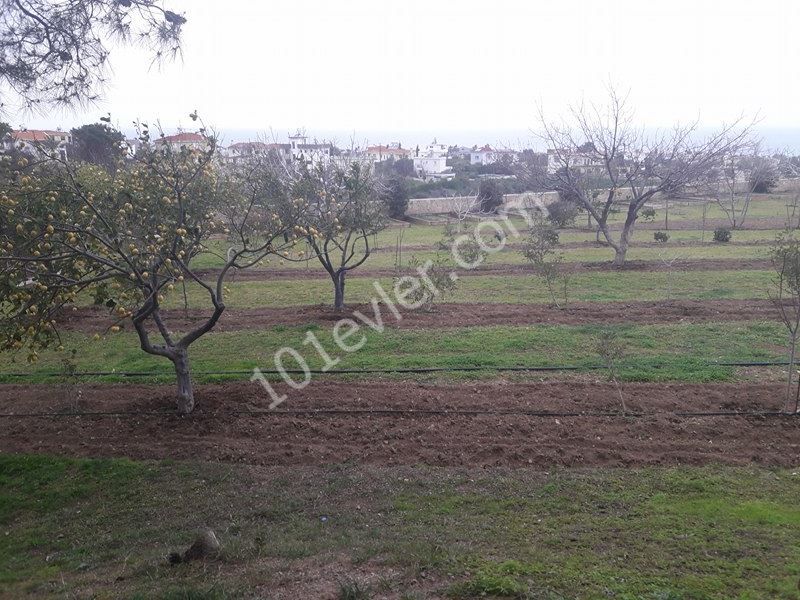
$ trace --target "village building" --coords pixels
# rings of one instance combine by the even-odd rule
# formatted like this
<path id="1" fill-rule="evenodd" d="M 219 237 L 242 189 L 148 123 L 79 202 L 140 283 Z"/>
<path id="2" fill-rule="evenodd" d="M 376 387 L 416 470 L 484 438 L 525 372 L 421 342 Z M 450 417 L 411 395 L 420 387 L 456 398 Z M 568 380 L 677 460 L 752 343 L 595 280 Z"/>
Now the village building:
<path id="1" fill-rule="evenodd" d="M 383 162 L 389 160 L 397 160 L 411 157 L 411 151 L 407 149 L 402 149 L 400 142 L 394 142 L 387 145 L 368 146 L 365 152 L 366 158 L 373 163 Z"/>
<path id="2" fill-rule="evenodd" d="M 510 150 L 503 150 L 493 148 L 487 144 L 482 147 L 474 150 L 470 152 L 470 164 L 475 165 L 488 165 L 503 161 L 515 162 L 517 158 L 517 153 Z"/>
<path id="3" fill-rule="evenodd" d="M 36 157 L 43 152 L 50 152 L 55 151 L 62 160 L 68 159 L 68 147 L 72 142 L 72 136 L 70 132 L 58 130 L 45 130 L 24 129 L 11 131 L 1 142 L 3 150 L 8 151 L 15 148 L 19 151 Z"/>

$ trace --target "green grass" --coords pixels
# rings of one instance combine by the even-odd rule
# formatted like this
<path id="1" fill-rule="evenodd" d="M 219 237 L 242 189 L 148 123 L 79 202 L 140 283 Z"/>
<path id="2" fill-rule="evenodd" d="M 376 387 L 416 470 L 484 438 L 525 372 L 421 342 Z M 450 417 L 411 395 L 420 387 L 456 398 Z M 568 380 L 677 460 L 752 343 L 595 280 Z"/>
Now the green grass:
<path id="1" fill-rule="evenodd" d="M 413 224 L 407 227 L 390 227 L 380 232 L 370 240 L 373 247 L 390 250 L 383 259 L 371 258 L 370 263 L 373 267 L 394 265 L 393 252 L 399 241 L 405 247 L 404 254 L 408 256 L 413 252 L 409 247 L 426 246 L 431 249 L 443 238 L 443 225 L 425 225 Z M 702 218 L 702 203 L 674 201 L 670 205 L 669 223 L 674 227 L 669 231 L 670 243 L 711 241 L 713 229 L 710 225 L 704 233 L 699 229 L 687 230 L 673 229 L 686 221 L 699 222 Z M 786 204 L 791 197 L 787 195 L 769 194 L 754 196 L 745 226 L 754 227 L 764 224 L 758 220 L 773 218 L 786 219 Z M 222 240 L 212 240 L 207 243 L 210 252 L 199 256 L 193 264 L 199 269 L 220 266 L 229 243 Z M 739 242 L 761 242 L 774 240 L 781 229 L 753 230 L 734 230 L 733 240 Z M 595 232 L 567 230 L 560 233 L 561 243 L 594 241 Z M 653 242 L 653 230 L 640 228 L 634 230 L 632 244 Z M 716 203 L 708 204 L 707 219 L 726 219 L 725 214 Z M 656 203 L 656 217 L 648 224 L 658 228 L 664 223 L 665 212 L 660 203 Z M 624 221 L 625 213 L 621 204 L 620 210 L 611 214 L 609 224 L 616 227 Z M 528 225 L 522 218 L 511 218 L 512 223 L 518 230 L 524 231 Z M 586 218 L 580 214 L 576 220 L 576 227 L 586 227 Z M 637 255 L 634 251 L 630 258 L 645 261 L 650 254 Z M 520 244 L 522 238 L 509 238 L 509 245 Z M 597 257 L 609 255 L 608 250 L 598 249 Z M 298 266 L 303 269 L 304 263 L 286 263 L 285 267 Z M 757 257 L 749 253 L 730 257 Z M 594 260 L 591 258 L 577 258 L 574 260 Z M 725 250 L 718 250 L 723 255 Z M 640 223 L 647 224 L 643 219 Z"/>
<path id="2" fill-rule="evenodd" d="M 605 302 L 645 300 L 665 300 L 669 292 L 671 299 L 693 299 L 698 300 L 767 298 L 774 281 L 774 274 L 764 270 L 726 270 L 673 272 L 609 271 L 576 273 L 570 282 L 570 300 L 575 301 Z M 331 282 L 323 278 L 306 279 L 293 280 L 241 281 L 228 283 L 229 292 L 225 297 L 228 308 L 282 307 L 333 303 L 333 291 Z M 462 277 L 455 292 L 445 298 L 449 302 L 477 302 L 526 304 L 549 303 L 551 299 L 541 278 L 532 275 L 479 275 Z M 374 287 L 375 281 L 392 297 L 393 278 L 375 278 L 354 276 L 347 280 L 345 299 L 350 304 L 366 303 L 379 296 Z M 209 308 L 208 295 L 197 285 L 188 287 L 190 307 Z M 165 307 L 182 308 L 182 296 L 176 291 L 166 299 Z"/>
<path id="3" fill-rule="evenodd" d="M 0 531 L 7 531 L 23 514 L 30 519 L 30 526 L 19 536 L 0 538 L 0 586 L 19 580 L 38 580 L 42 577 L 54 576 L 63 568 L 77 569 L 81 563 L 83 552 L 70 552 L 71 540 L 58 537 L 58 531 L 39 525 L 39 521 L 55 514 L 65 514 L 63 508 L 84 502 L 100 493 L 110 502 L 122 502 L 132 491 L 131 482 L 143 477 L 147 470 L 143 465 L 124 460 L 78 460 L 68 461 L 39 456 L 20 456 L 0 455 Z M 22 560 L 25 554 L 38 556 L 38 561 Z M 50 556 L 59 557 L 51 561 Z"/>
<path id="4" fill-rule="evenodd" d="M 684 243 L 698 243 L 703 241 L 709 246 L 700 248 L 684 248 L 678 253 L 684 258 L 757 258 L 762 256 L 766 248 L 737 249 L 733 246 L 717 245 L 712 243 L 713 226 L 704 232 L 699 229 L 669 229 L 670 241 L 665 246 L 668 250 L 636 248 L 636 244 L 653 243 L 653 231 L 649 226 L 659 226 L 663 221 L 663 214 L 658 210 L 657 218 L 645 228 L 634 229 L 630 259 L 635 260 L 649 260 L 658 259 L 661 252 L 671 252 L 670 247 Z M 404 259 L 408 259 L 413 253 L 422 254 L 426 252 L 431 253 L 443 237 L 443 225 L 413 225 L 403 228 L 388 228 L 371 240 L 372 247 L 384 251 L 374 253 L 367 263 L 373 267 L 395 266 L 394 252 L 398 242 L 402 242 Z M 199 255 L 192 264 L 197 268 L 209 268 L 221 266 L 229 243 L 223 240 L 212 240 L 207 243 L 210 252 Z M 732 241 L 742 243 L 760 243 L 774 241 L 782 229 L 746 229 L 733 231 Z M 766 207 L 754 202 L 754 217 L 746 223 L 755 227 L 759 224 L 758 217 L 784 217 L 782 201 L 770 201 Z M 596 237 L 594 232 L 569 229 L 559 232 L 560 243 L 594 242 Z M 674 226 L 687 219 L 699 219 L 695 207 L 678 207 L 671 211 L 671 222 Z M 613 252 L 608 248 L 591 248 L 586 255 L 576 254 L 574 260 L 609 260 Z M 515 225 L 522 234 L 515 237 L 509 229 L 507 244 L 509 248 L 519 247 L 524 240 L 526 224 L 520 219 L 513 219 Z M 306 262 L 285 262 L 272 258 L 270 263 L 273 267 L 306 269 Z M 502 262 L 513 261 L 512 253 L 504 253 L 492 259 Z M 310 260 L 308 267 L 312 269 L 321 269 L 316 260 Z M 584 227 L 585 221 L 579 217 L 575 226 Z M 721 218 L 725 216 L 715 212 L 713 218 Z M 402 239 L 398 238 L 402 231 Z"/>
<path id="5" fill-rule="evenodd" d="M 504 597 L 601 597 L 638 598 L 795 598 L 799 566 L 791 564 L 800 551 L 794 543 L 800 523 L 800 510 L 771 486 L 787 484 L 791 497 L 800 491 L 797 475 L 746 471 L 735 474 L 722 469 L 606 473 L 601 486 L 595 474 L 557 474 L 537 492 L 523 496 L 519 487 L 475 494 L 472 488 L 432 496 L 421 494 L 400 500 L 398 506 L 421 533 L 458 545 L 449 554 L 459 555 L 471 575 L 450 589 L 451 595 L 462 598 L 496 595 Z M 498 539 L 515 539 L 517 546 L 513 552 L 495 552 L 487 560 L 486 551 Z M 755 497 L 744 489 L 760 483 L 772 489 Z M 782 530 L 781 539 L 792 546 L 782 551 L 769 531 Z M 779 568 L 775 561 L 789 561 Z"/>
<path id="6" fill-rule="evenodd" d="M 404 597 L 422 597 L 426 590 L 459 598 L 494 596 L 517 598 L 796 598 L 800 564 L 800 477 L 793 471 L 723 467 L 533 472 L 525 470 L 472 470 L 422 467 L 298 467 L 291 470 L 217 464 L 157 463 L 3 455 L 0 459 L 0 584 L 9 597 L 239 598 L 277 591 L 294 581 L 341 590 L 381 589 Z M 222 542 L 222 557 L 204 565 L 166 566 L 166 552 L 186 546 L 199 524 L 214 528 Z M 380 575 L 379 585 L 361 579 L 364 571 Z"/>
<path id="7" fill-rule="evenodd" d="M 770 247 L 766 245 L 738 245 L 709 244 L 702 246 L 666 245 L 662 247 L 631 247 L 628 253 L 628 261 L 652 261 L 657 262 L 675 259 L 676 270 L 682 261 L 712 259 L 766 259 L 770 257 Z M 444 258 L 451 264 L 455 264 L 448 252 L 439 252 L 427 250 L 406 250 L 399 262 L 392 252 L 375 252 L 364 264 L 362 272 L 366 269 L 395 269 L 398 265 L 403 268 L 408 268 L 412 257 L 423 261 L 440 257 Z M 613 259 L 613 249 L 600 247 L 590 248 L 568 248 L 557 251 L 568 262 L 607 263 Z M 273 260 L 263 268 L 265 278 L 269 277 L 269 271 L 292 269 L 297 271 L 297 278 L 310 274 L 316 277 L 328 277 L 316 258 L 303 262 L 281 261 Z M 482 264 L 486 266 L 529 264 L 519 250 L 520 244 L 507 246 L 503 251 L 488 254 Z M 351 274 L 359 277 L 359 270 L 355 269 Z"/>
<path id="8" fill-rule="evenodd" d="M 786 219 L 787 215 L 786 207 L 792 198 L 791 194 L 753 194 L 745 225 L 755 225 L 759 219 L 772 218 Z M 669 204 L 669 222 L 675 224 L 685 221 L 701 221 L 703 217 L 703 202 L 689 201 L 672 200 Z M 726 214 L 716 202 L 708 202 L 706 218 L 727 220 Z M 626 215 L 624 204 L 619 204 L 619 210 L 610 214 L 609 223 L 623 223 Z M 664 223 L 665 213 L 662 200 L 653 203 L 656 207 L 656 213 L 653 223 Z M 737 211 L 741 206 L 741 199 L 737 199 Z"/>
<path id="9" fill-rule="evenodd" d="M 220 332 L 204 337 L 192 346 L 191 359 L 197 381 L 214 381 L 222 377 L 199 375 L 203 371 L 222 371 L 239 370 L 249 373 L 253 368 L 274 369 L 274 352 L 284 346 L 297 348 L 312 369 L 325 365 L 317 351 L 303 342 L 309 329 L 332 357 L 342 359 L 336 368 L 388 368 L 473 366 L 477 367 L 569 365 L 590 366 L 600 362 L 595 350 L 601 331 L 609 327 L 554 325 L 475 327 L 447 329 L 387 329 L 382 333 L 363 328 L 366 341 L 361 350 L 346 354 L 334 344 L 331 327 L 278 327 L 256 331 Z M 628 355 L 620 363 L 620 376 L 627 380 L 650 381 L 682 380 L 699 382 L 730 379 L 733 368 L 710 365 L 712 361 L 756 361 L 783 358 L 784 330 L 778 323 L 729 322 L 721 323 L 646 325 L 618 325 L 613 327 Z M 65 335 L 66 346 L 81 349 L 75 360 L 78 371 L 130 371 L 154 373 L 150 380 L 169 382 L 173 380 L 171 365 L 166 360 L 143 354 L 132 333 L 120 333 L 94 342 L 79 334 Z M 42 374 L 59 372 L 64 352 L 44 351 L 36 365 L 10 361 L 7 355 L 0 358 L 0 380 L 21 381 L 2 374 L 25 373 L 24 381 L 59 382 Z M 114 381 L 120 377 L 106 376 L 97 380 Z M 287 368 L 298 368 L 289 358 L 285 364 Z M 236 375 L 231 378 L 244 379 L 249 375 Z"/>

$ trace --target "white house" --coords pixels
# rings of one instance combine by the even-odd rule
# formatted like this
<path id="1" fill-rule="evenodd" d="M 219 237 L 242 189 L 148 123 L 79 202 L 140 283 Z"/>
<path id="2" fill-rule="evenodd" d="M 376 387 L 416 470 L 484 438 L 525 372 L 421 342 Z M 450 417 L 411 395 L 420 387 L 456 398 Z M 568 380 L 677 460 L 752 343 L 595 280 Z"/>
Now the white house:
<path id="1" fill-rule="evenodd" d="M 302 160 L 311 163 L 316 163 L 320 162 L 325 163 L 329 162 L 333 153 L 333 145 L 329 143 L 307 143 L 307 137 L 304 132 L 298 131 L 293 135 L 289 135 L 289 145 L 292 157 L 296 160 Z"/>
<path id="2" fill-rule="evenodd" d="M 440 144 L 435 139 L 432 143 L 422 149 L 416 148 L 413 158 L 414 168 L 418 175 L 424 178 L 431 177 L 448 177 L 453 175 L 447 165 L 448 146 L 444 144 Z"/>
<path id="3" fill-rule="evenodd" d="M 291 144 L 267 143 L 259 141 L 247 141 L 234 143 L 221 150 L 220 154 L 223 161 L 231 164 L 235 164 L 256 156 L 269 154 L 273 154 L 285 159 L 292 159 Z"/>
<path id="4" fill-rule="evenodd" d="M 174 151 L 178 151 L 184 148 L 200 150 L 207 150 L 209 142 L 207 138 L 197 133 L 189 132 L 180 132 L 173 135 L 159 137 L 153 141 L 154 146 L 168 147 Z"/>
<path id="5" fill-rule="evenodd" d="M 414 170 L 422 177 L 441 174 L 445 173 L 448 169 L 446 156 L 432 156 L 417 156 L 413 158 Z"/>
<path id="6" fill-rule="evenodd" d="M 67 148 L 72 142 L 72 136 L 70 132 L 57 130 L 41 130 L 25 129 L 13 131 L 2 140 L 2 146 L 4 150 L 8 151 L 13 148 L 30 155 L 38 155 L 42 150 L 49 151 L 55 150 L 63 161 L 67 159 Z"/>
<path id="7" fill-rule="evenodd" d="M 374 163 L 389 160 L 397 160 L 410 157 L 411 152 L 410 150 L 402 148 L 400 142 L 394 142 L 387 145 L 368 146 L 366 150 L 366 155 L 369 160 Z"/>
<path id="8" fill-rule="evenodd" d="M 547 154 L 547 169 L 548 173 L 554 173 L 560 169 L 566 167 L 577 173 L 591 175 L 600 175 L 604 173 L 605 169 L 605 165 L 602 158 L 593 152 L 581 152 L 564 149 L 548 149 Z"/>
<path id="9" fill-rule="evenodd" d="M 486 165 L 492 164 L 498 161 L 500 156 L 499 152 L 487 144 L 480 148 L 472 151 L 470 154 L 470 164 L 475 165 L 475 164 Z"/>
<path id="10" fill-rule="evenodd" d="M 448 152 L 448 146 L 445 144 L 439 144 L 435 138 L 433 142 L 422 148 L 417 147 L 415 155 L 420 156 L 447 156 Z"/>
<path id="11" fill-rule="evenodd" d="M 499 162 L 505 160 L 512 162 L 516 161 L 517 157 L 517 153 L 511 150 L 496 149 L 487 144 L 481 148 L 474 150 L 470 153 L 470 164 L 487 165 Z"/>

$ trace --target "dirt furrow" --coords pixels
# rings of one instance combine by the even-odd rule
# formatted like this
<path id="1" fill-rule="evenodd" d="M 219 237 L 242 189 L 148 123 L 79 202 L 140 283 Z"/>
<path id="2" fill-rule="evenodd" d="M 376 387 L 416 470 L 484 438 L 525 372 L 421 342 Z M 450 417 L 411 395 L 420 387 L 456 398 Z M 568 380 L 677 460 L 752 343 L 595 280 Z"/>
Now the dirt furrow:
<path id="1" fill-rule="evenodd" d="M 418 412 L 395 414 L 290 414 L 252 413 L 265 410 L 270 400 L 257 384 L 240 383 L 199 386 L 196 412 L 185 418 L 171 413 L 172 388 L 168 386 L 122 385 L 89 385 L 69 390 L 43 385 L 0 385 L 0 400 L 5 414 L 50 411 L 121 411 L 142 413 L 120 416 L 2 417 L 1 452 L 36 452 L 84 456 L 124 456 L 136 459 L 208 460 L 266 465 L 308 465 L 349 462 L 386 465 L 407 464 L 532 467 L 536 468 L 699 464 L 716 463 L 797 467 L 800 454 L 800 417 L 681 417 L 675 411 L 771 411 L 781 407 L 781 384 L 625 384 L 624 389 L 629 409 L 649 416 L 533 416 L 525 411 L 590 412 L 619 410 L 616 391 L 608 382 L 464 383 L 457 385 L 428 385 L 411 381 L 341 382 L 319 380 L 300 391 L 277 386 L 279 393 L 290 393 L 281 410 L 414 410 Z M 456 410 L 511 411 L 517 414 L 453 414 Z"/>

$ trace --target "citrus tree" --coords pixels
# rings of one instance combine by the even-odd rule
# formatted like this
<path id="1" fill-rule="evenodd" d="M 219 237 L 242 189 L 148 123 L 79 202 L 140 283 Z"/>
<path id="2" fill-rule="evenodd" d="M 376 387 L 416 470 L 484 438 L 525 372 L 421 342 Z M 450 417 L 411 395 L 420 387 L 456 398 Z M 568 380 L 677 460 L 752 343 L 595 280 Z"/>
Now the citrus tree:
<path id="1" fill-rule="evenodd" d="M 91 299 L 108 307 L 113 317 L 109 333 L 132 327 L 144 352 L 166 358 L 174 364 L 178 386 L 177 405 L 180 413 L 188 413 L 195 407 L 188 352 L 191 344 L 214 328 L 225 309 L 224 281 L 232 269 L 251 267 L 270 254 L 281 252 L 288 223 L 267 209 L 262 181 L 249 179 L 250 173 L 219 173 L 214 164 L 216 141 L 204 133 L 205 147 L 172 149 L 166 144 L 151 144 L 146 129 L 141 136 L 143 147 L 132 164 L 119 163 L 113 172 L 94 164 L 69 164 L 54 156 L 30 163 L 28 158 L 4 157 L 0 169 L 0 289 L 1 297 L 0 343 L 3 348 L 27 353 L 27 360 L 35 362 L 41 349 L 53 345 L 63 348 L 57 327 L 63 308 Z M 184 282 L 199 287 L 210 311 L 195 327 L 179 335 L 170 330 L 162 303 L 177 283 Z M 219 268 L 209 281 L 200 276 L 194 266 L 194 258 L 208 250 L 212 235 L 237 241 L 221 258 Z"/>
<path id="2" fill-rule="evenodd" d="M 294 232 L 304 237 L 308 243 L 311 254 L 317 258 L 332 280 L 334 291 L 334 308 L 340 311 L 344 306 L 345 285 L 347 273 L 363 264 L 371 254 L 370 239 L 387 225 L 386 204 L 381 200 L 376 181 L 369 166 L 354 162 L 346 166 L 320 163 L 312 166 L 302 163 L 291 168 L 288 183 L 285 187 L 283 204 L 301 203 L 302 208 Z"/>

